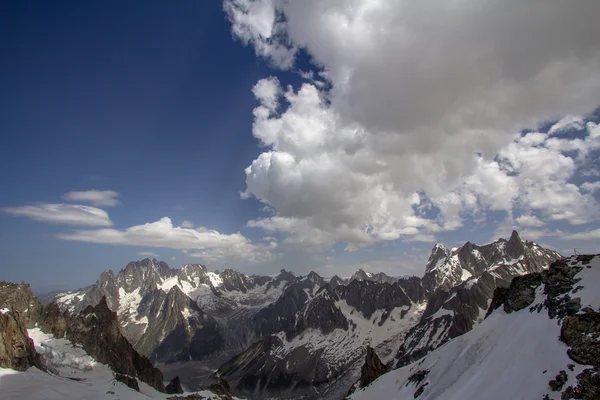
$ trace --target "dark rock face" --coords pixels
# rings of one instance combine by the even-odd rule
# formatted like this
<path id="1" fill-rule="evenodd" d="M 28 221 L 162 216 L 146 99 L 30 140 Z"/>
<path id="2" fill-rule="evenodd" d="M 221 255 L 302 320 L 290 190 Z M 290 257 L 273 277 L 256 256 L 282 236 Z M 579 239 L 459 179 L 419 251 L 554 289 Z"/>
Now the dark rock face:
<path id="1" fill-rule="evenodd" d="M 43 314 L 46 318 L 39 320 L 39 325 L 42 330 L 52 332 L 58 337 L 65 337 L 75 344 L 79 344 L 88 354 L 100 362 L 106 364 L 117 373 L 137 378 L 164 393 L 164 386 L 162 374 L 158 369 L 154 368 L 149 359 L 139 354 L 121 333 L 120 326 L 116 314 L 109 309 L 105 298 L 102 298 L 100 303 L 96 307 L 89 306 L 80 314 L 76 316 L 63 316 L 66 320 L 66 332 L 57 327 L 63 323 L 53 324 L 48 316 L 54 314 L 53 310 Z M 46 307 L 54 307 L 50 305 Z"/>
<path id="2" fill-rule="evenodd" d="M 223 378 L 229 382 L 237 395 L 245 396 L 251 398 L 263 398 L 267 397 L 284 398 L 294 398 L 305 396 L 312 398 L 318 395 L 316 388 L 320 383 L 317 377 L 323 374 L 323 367 L 320 363 L 321 350 L 311 352 L 303 346 L 295 348 L 292 352 L 283 358 L 276 357 L 271 353 L 284 343 L 275 336 L 267 336 L 240 354 L 221 366 L 215 374 L 216 378 Z"/>
<path id="3" fill-rule="evenodd" d="M 140 390 L 139 385 L 137 379 L 131 376 L 123 374 L 117 373 L 115 375 L 115 380 L 116 380 L 123 383 L 132 389 L 133 389 L 139 392 Z"/>
<path id="4" fill-rule="evenodd" d="M 361 370 L 360 384 L 360 388 L 364 388 L 384 374 L 389 371 L 386 367 L 381 361 L 375 352 L 374 349 L 368 346 L 367 351 L 365 358 L 365 362 Z"/>
<path id="5" fill-rule="evenodd" d="M 27 330 L 25 322 L 20 317 L 19 313 L 10 311 L 0 315 L 0 367 L 5 368 L 9 368 L 21 371 L 25 371 L 30 367 L 35 366 L 43 370 L 44 369 L 36 352 L 33 342 L 28 336 Z"/>
<path id="6" fill-rule="evenodd" d="M 549 382 L 549 385 L 552 391 L 561 391 L 565 383 L 567 382 L 568 378 L 566 371 L 562 370 L 561 370 L 554 379 Z"/>
<path id="7" fill-rule="evenodd" d="M 140 315 L 148 316 L 148 324 L 145 331 L 139 340 L 134 343 L 141 353 L 149 356 L 153 359 L 166 362 L 183 361 L 188 361 L 190 357 L 199 360 L 223 348 L 224 344 L 224 338 L 218 323 L 211 317 L 202 311 L 196 303 L 181 291 L 179 287 L 175 286 L 166 294 L 161 290 L 155 290 L 147 294 L 140 303 L 138 311 Z"/>
<path id="8" fill-rule="evenodd" d="M 180 382 L 180 380 L 178 376 L 176 376 L 176 377 L 172 379 L 168 385 L 166 386 L 165 391 L 168 394 L 180 394 L 184 392 Z"/>
<path id="9" fill-rule="evenodd" d="M 513 279 L 509 287 L 499 287 L 495 290 L 493 299 L 487 312 L 486 317 L 492 313 L 496 309 L 503 305 L 504 310 L 506 313 L 510 313 L 514 311 L 518 311 L 528 306 L 534 301 L 535 295 L 535 291 L 542 282 L 542 276 L 539 272 L 530 274 L 513 278 Z"/>
<path id="10" fill-rule="evenodd" d="M 298 282 L 294 282 L 286 288 L 277 301 L 256 313 L 252 319 L 253 326 L 256 333 L 259 337 L 273 334 L 282 331 L 286 331 L 291 321 L 294 317 L 296 313 L 302 309 L 308 300 L 308 296 L 301 286 Z"/>
<path id="11" fill-rule="evenodd" d="M 26 328 L 30 329 L 35 326 L 36 318 L 41 308 L 39 301 L 34 297 L 31 291 L 30 285 L 23 282 L 21 284 L 17 284 L 4 281 L 0 281 L 0 309 L 6 308 L 18 314 L 20 321 L 25 324 Z"/>
<path id="12" fill-rule="evenodd" d="M 361 280 L 355 279 L 346 286 L 337 286 L 335 292 L 339 298 L 344 299 L 348 304 L 361 312 L 368 320 L 376 310 L 381 309 L 391 311 L 396 307 L 407 306 L 411 306 L 411 300 L 405 292 L 400 283 L 397 282 L 393 284 L 386 283 L 382 284 L 368 280 Z"/>
<path id="13" fill-rule="evenodd" d="M 327 283 L 319 292 L 315 298 L 313 299 L 303 308 L 303 312 L 296 313 L 290 323 L 286 330 L 286 336 L 289 341 L 309 328 L 318 329 L 325 335 L 330 333 L 336 329 L 341 329 L 348 330 L 349 325 L 348 321 L 340 310 L 335 304 L 335 301 L 339 300 L 329 285 Z"/>
<path id="14" fill-rule="evenodd" d="M 598 340 L 600 337 L 600 313 L 592 310 L 588 310 L 580 314 L 569 316 L 565 318 L 561 327 L 561 340 L 571 348 L 566 352 L 572 360 L 584 365 L 592 365 L 600 369 L 600 343 Z"/>

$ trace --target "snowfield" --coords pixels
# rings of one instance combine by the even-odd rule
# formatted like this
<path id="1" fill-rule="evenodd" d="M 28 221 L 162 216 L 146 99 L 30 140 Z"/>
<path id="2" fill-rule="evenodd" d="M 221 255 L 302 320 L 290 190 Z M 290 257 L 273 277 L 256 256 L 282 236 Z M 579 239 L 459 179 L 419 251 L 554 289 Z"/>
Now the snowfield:
<path id="1" fill-rule="evenodd" d="M 450 341 L 417 362 L 385 374 L 369 386 L 353 394 L 350 398 L 354 400 L 395 399 L 413 399 L 418 388 L 426 383 L 425 389 L 418 399 L 423 400 L 443 399 L 448 400 L 481 399 L 492 400 L 521 399 L 525 400 L 540 399 L 547 393 L 550 399 L 560 399 L 560 392 L 552 392 L 547 384 L 561 370 L 567 370 L 569 379 L 565 386 L 576 385 L 576 375 L 587 367 L 573 362 L 567 355 L 568 346 L 558 340 L 560 333 L 560 321 L 549 318 L 545 308 L 540 312 L 532 312 L 527 308 L 508 314 L 501 308 L 497 309 L 486 319 L 469 332 Z M 591 263 L 591 268 L 585 268 L 575 276 L 583 279 L 576 285 L 583 285 L 584 289 L 571 296 L 580 297 L 582 307 L 589 306 L 596 310 L 600 307 L 600 260 L 597 256 Z M 408 381 L 410 376 L 422 370 L 430 371 L 420 383 Z M 543 285 L 537 289 L 533 305 L 544 302 Z M 575 364 L 573 372 L 568 370 L 567 364 Z"/>

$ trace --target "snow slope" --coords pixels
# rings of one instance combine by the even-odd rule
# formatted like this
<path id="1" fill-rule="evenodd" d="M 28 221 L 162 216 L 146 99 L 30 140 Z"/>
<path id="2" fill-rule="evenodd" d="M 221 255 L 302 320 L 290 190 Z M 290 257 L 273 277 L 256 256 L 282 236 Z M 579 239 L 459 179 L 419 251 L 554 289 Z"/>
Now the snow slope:
<path id="1" fill-rule="evenodd" d="M 496 310 L 473 330 L 448 342 L 417 362 L 384 375 L 369 386 L 350 396 L 354 400 L 391 399 L 413 399 L 419 387 L 426 385 L 418 399 L 423 400 L 443 399 L 448 400 L 479 399 L 495 400 L 514 399 L 540 399 L 548 393 L 550 399 L 560 399 L 560 393 L 551 391 L 547 383 L 561 370 L 567 370 L 567 364 L 575 364 L 574 370 L 568 372 L 569 380 L 564 387 L 576 384 L 575 376 L 586 367 L 575 363 L 567 355 L 568 346 L 558 340 L 560 333 L 560 321 L 549 318 L 546 311 L 532 312 L 527 308 L 508 314 L 501 308 Z M 577 284 L 584 288 L 571 296 L 581 298 L 582 307 L 589 306 L 596 310 L 600 309 L 600 260 L 597 256 L 590 262 L 591 268 L 585 268 L 575 276 L 582 279 Z M 417 382 L 409 379 L 415 372 L 429 370 L 424 380 Z M 542 286 L 538 287 L 533 305 L 542 303 L 545 299 Z"/>
<path id="2" fill-rule="evenodd" d="M 107 366 L 96 361 L 83 350 L 65 339 L 57 339 L 37 328 L 28 330 L 29 335 L 34 341 L 36 350 L 49 370 L 49 374 L 33 367 L 24 372 L 0 368 L 0 399 L 56 400 L 101 400 L 137 400 L 160 399 L 164 400 L 172 396 L 157 391 L 145 383 L 138 381 L 140 392 L 135 391 L 122 383 L 115 380 L 113 371 Z M 210 399 L 221 399 L 211 391 L 194 392 Z"/>

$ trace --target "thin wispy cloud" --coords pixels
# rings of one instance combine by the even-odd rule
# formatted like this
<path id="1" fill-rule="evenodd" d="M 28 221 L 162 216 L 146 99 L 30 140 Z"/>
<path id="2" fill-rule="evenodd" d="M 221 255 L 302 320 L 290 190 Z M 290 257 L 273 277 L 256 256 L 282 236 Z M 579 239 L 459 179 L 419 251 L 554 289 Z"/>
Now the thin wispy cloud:
<path id="1" fill-rule="evenodd" d="M 119 193 L 112 190 L 88 190 L 86 191 L 72 191 L 67 193 L 62 196 L 66 201 L 75 202 L 88 202 L 95 206 L 114 206 L 120 203 L 118 199 Z"/>
<path id="2" fill-rule="evenodd" d="M 58 239 L 92 243 L 129 246 L 137 246 L 191 250 L 190 256 L 214 262 L 242 261 L 249 264 L 270 261 L 274 257 L 272 251 L 276 246 L 253 243 L 241 233 L 225 234 L 202 227 L 195 229 L 191 229 L 173 226 L 170 218 L 164 217 L 158 221 L 130 227 L 124 230 L 110 229 L 79 230 L 69 233 L 56 235 Z"/>
<path id="3" fill-rule="evenodd" d="M 26 217 L 36 221 L 57 224 L 64 224 L 90 226 L 112 226 L 113 222 L 111 221 L 107 212 L 101 209 L 93 207 L 81 205 L 61 204 L 38 204 L 36 205 L 31 205 L 12 207 L 6 207 L 1 210 L 11 215 Z"/>
<path id="4" fill-rule="evenodd" d="M 150 257 L 155 258 L 159 257 L 159 255 L 153 252 L 150 252 L 147 251 L 143 252 L 138 252 L 137 255 L 144 257 Z"/>

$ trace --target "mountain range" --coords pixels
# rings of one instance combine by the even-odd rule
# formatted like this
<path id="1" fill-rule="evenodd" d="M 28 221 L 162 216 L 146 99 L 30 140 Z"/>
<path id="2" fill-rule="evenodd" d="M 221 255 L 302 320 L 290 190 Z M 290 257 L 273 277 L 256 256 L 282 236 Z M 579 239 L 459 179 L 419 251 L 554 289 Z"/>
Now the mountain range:
<path id="1" fill-rule="evenodd" d="M 165 263 L 154 259 L 132 262 L 116 274 L 111 271 L 104 271 L 95 284 L 77 291 L 57 294 L 55 301 L 61 310 L 76 314 L 105 298 L 108 307 L 117 313 L 122 333 L 139 353 L 166 367 L 180 365 L 180 369 L 191 370 L 193 365 L 203 365 L 209 370 L 216 370 L 212 377 L 226 380 L 235 395 L 253 398 L 342 398 L 359 379 L 368 347 L 378 356 L 388 369 L 404 366 L 426 355 L 448 341 L 469 331 L 484 319 L 496 288 L 509 286 L 512 278 L 530 273 L 538 273 L 560 257 L 558 253 L 521 239 L 516 231 L 508 238 L 480 246 L 469 242 L 452 250 L 440 244 L 434 246 L 422 277 L 395 277 L 359 270 L 347 279 L 336 276 L 326 279 L 313 272 L 301 277 L 282 269 L 277 276 L 246 275 L 230 269 L 214 272 L 199 264 L 189 264 L 174 270 Z M 195 389 L 203 382 L 198 374 L 180 375 L 184 387 Z"/>

